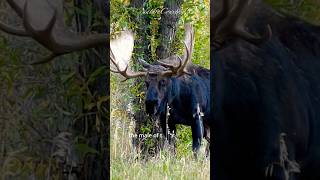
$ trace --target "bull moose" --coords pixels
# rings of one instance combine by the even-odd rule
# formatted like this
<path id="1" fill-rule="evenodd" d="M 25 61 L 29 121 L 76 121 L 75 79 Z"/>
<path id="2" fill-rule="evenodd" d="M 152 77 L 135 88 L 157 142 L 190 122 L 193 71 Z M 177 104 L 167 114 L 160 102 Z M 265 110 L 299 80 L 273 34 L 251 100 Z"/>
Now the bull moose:
<path id="1" fill-rule="evenodd" d="M 208 69 L 192 64 L 191 59 L 194 41 L 194 32 L 191 25 L 185 25 L 185 39 L 184 44 L 185 48 L 184 53 L 182 56 L 173 55 L 165 59 L 159 60 L 154 64 L 150 64 L 142 60 L 139 61 L 144 66 L 144 71 L 138 72 L 132 72 L 128 67 L 128 65 L 121 67 L 122 62 L 120 58 L 126 53 L 119 53 L 112 48 L 112 41 L 110 50 L 111 62 L 115 68 L 110 70 L 116 73 L 119 73 L 127 79 L 139 77 L 145 77 L 145 84 L 147 88 L 145 102 L 146 113 L 152 116 L 156 116 L 160 117 L 160 125 L 167 139 L 168 137 L 168 132 L 172 133 L 176 132 L 175 124 L 181 124 L 191 126 L 193 142 L 192 148 L 195 153 L 198 152 L 203 137 L 210 141 L 209 113 L 210 105 L 210 86 L 210 73 Z M 119 42 L 125 42 L 118 46 L 132 47 L 127 56 L 130 57 L 133 49 L 133 35 L 127 32 L 126 36 L 127 41 L 121 41 Z M 168 110 L 167 106 L 171 107 L 168 120 L 167 119 Z M 167 131 L 167 123 L 169 129 Z M 126 58 L 128 61 L 130 58 Z M 117 38 L 121 39 L 122 37 Z"/>
<path id="2" fill-rule="evenodd" d="M 223 0 L 214 0 L 211 22 L 213 32 L 211 52 L 211 72 L 212 78 L 211 82 L 212 92 L 211 97 L 213 117 L 213 126 L 214 138 L 211 142 L 213 157 L 211 162 L 213 166 L 212 176 L 216 180 L 235 180 L 239 179 L 256 180 L 320 180 L 320 174 L 320 77 L 320 27 L 311 24 L 282 12 L 277 11 L 260 0 L 239 0 L 235 1 Z"/>

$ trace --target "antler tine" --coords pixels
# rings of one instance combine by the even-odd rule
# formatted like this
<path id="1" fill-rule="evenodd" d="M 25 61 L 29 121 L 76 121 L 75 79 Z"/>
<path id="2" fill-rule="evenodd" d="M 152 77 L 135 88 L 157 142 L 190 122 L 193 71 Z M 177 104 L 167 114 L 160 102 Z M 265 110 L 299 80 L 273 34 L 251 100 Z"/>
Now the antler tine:
<path id="1" fill-rule="evenodd" d="M 183 74 L 191 74 L 185 69 L 187 66 L 188 62 L 192 61 L 191 60 L 191 49 L 188 49 L 188 47 L 186 43 L 185 41 L 184 44 L 186 51 L 186 55 L 184 60 L 183 60 L 179 57 L 181 63 L 182 60 L 183 64 L 178 68 L 177 73 L 179 76 Z"/>
<path id="2" fill-rule="evenodd" d="M 54 58 L 59 56 L 59 54 L 57 54 L 51 53 L 51 54 L 43 58 L 42 60 L 38 61 L 36 61 L 29 64 L 31 65 L 35 65 L 42 64 L 52 61 Z"/>
<path id="3" fill-rule="evenodd" d="M 179 61 L 179 65 L 177 66 L 173 66 L 172 64 L 168 64 L 160 61 L 158 61 L 160 64 L 169 68 L 171 69 L 167 71 L 164 71 L 160 74 L 163 76 L 171 76 L 173 75 L 180 76 L 184 74 L 191 74 L 185 70 L 186 65 L 188 64 L 188 60 L 190 55 L 189 56 L 190 50 L 188 48 L 186 43 L 184 41 L 184 45 L 186 49 L 186 55 L 183 61 L 182 58 L 178 56 Z"/>
<path id="4" fill-rule="evenodd" d="M 188 47 L 184 50 L 186 50 L 185 52 L 186 54 L 186 51 L 189 51 L 189 56 L 190 54 L 188 61 L 191 59 L 191 55 L 193 51 L 194 45 L 194 32 L 193 28 L 191 24 L 186 24 L 185 27 L 185 38 L 184 42 L 187 46 Z"/>
<path id="5" fill-rule="evenodd" d="M 110 65 L 110 71 L 116 73 L 121 71 L 119 66 L 116 62 L 115 57 L 111 49 L 110 52 L 110 59 L 113 65 L 116 66 L 117 70 L 112 69 Z"/>
<path id="6" fill-rule="evenodd" d="M 252 0 L 236 0 L 234 5 L 231 8 L 229 5 L 229 0 L 223 0 L 222 9 L 212 20 L 214 27 L 215 45 L 217 46 L 221 44 L 228 38 L 233 38 L 238 37 L 255 44 L 258 44 L 268 39 L 272 36 L 272 31 L 270 25 L 267 25 L 267 30 L 263 36 L 253 34 L 247 31 L 245 27 L 246 20 L 247 20 L 250 12 L 250 8 L 252 4 Z"/>
<path id="7" fill-rule="evenodd" d="M 29 33 L 24 30 L 25 29 L 13 27 L 9 25 L 2 22 L 0 22 L 0 30 L 1 30 L 9 34 L 15 35 L 18 36 L 29 36 Z M 17 13 L 21 18 L 22 15 L 22 9 L 19 9 L 19 6 L 12 0 L 7 0 L 7 2 Z"/>
<path id="8" fill-rule="evenodd" d="M 228 19 L 228 23 L 232 23 L 235 25 L 234 28 L 230 28 L 232 29 L 234 34 L 237 36 L 241 37 L 246 40 L 253 43 L 258 43 L 267 38 L 271 37 L 272 33 L 270 25 L 268 25 L 267 31 L 265 35 L 264 36 L 254 35 L 245 30 L 245 21 L 248 17 L 249 13 L 247 12 L 250 10 L 248 10 L 252 2 L 252 0 L 238 0 L 238 4 L 237 2 L 235 9 L 230 12 L 230 18 Z"/>
<path id="9" fill-rule="evenodd" d="M 32 13 L 31 15 L 33 9 L 32 6 L 33 4 L 30 5 L 30 1 L 26 1 L 24 7 L 24 26 L 29 30 L 31 34 L 36 35 L 34 34 L 39 34 L 39 36 L 43 35 L 49 37 L 51 36 L 55 23 L 56 25 L 58 15 L 58 11 L 55 7 L 53 10 L 53 14 L 50 18 L 47 24 L 43 29 L 39 30 L 38 29 L 36 30 L 33 28 L 31 24 L 32 20 Z M 30 6 L 32 7 L 29 7 Z"/>
<path id="10" fill-rule="evenodd" d="M 190 74 L 186 69 L 187 66 L 189 62 L 192 62 L 192 54 L 194 46 L 194 32 L 193 28 L 191 24 L 188 24 L 184 27 L 186 28 L 185 37 L 184 45 L 185 47 L 185 51 L 184 60 L 182 60 L 179 56 L 179 60 L 183 62 L 181 66 L 178 68 L 177 72 L 178 76 L 180 76 L 184 74 Z"/>
<path id="11" fill-rule="evenodd" d="M 18 15 L 23 21 L 23 28 L 18 28 L 12 27 L 0 21 L 0 30 L 1 30 L 9 34 L 20 36 L 28 36 L 32 38 L 42 45 L 50 51 L 51 51 L 50 55 L 43 59 L 43 60 L 32 63 L 33 64 L 39 64 L 48 62 L 58 56 L 99 46 L 103 46 L 107 45 L 108 34 L 104 33 L 98 34 L 80 35 L 69 30 L 65 24 L 64 20 L 63 9 L 63 0 L 56 0 L 52 1 L 46 0 L 6 0 L 10 6 Z M 42 17 L 39 17 L 37 11 L 40 11 L 46 15 Z"/>
<path id="12" fill-rule="evenodd" d="M 135 78 L 143 76 L 146 76 L 147 74 L 147 72 L 133 72 L 135 73 L 130 72 L 130 73 L 128 72 L 129 66 L 129 64 L 126 66 L 124 70 L 121 70 L 121 69 L 115 58 L 114 54 L 110 48 L 110 59 L 111 61 L 115 66 L 117 70 L 115 70 L 111 68 L 110 69 L 111 72 L 118 73 L 122 75 L 122 76 L 126 78 L 125 79 L 124 81 L 129 80 L 127 79 Z"/>
<path id="13" fill-rule="evenodd" d="M 174 65 L 170 63 L 163 62 L 158 60 L 157 62 L 161 65 L 170 69 L 169 71 L 165 71 L 161 74 L 164 75 L 173 75 L 180 76 L 184 74 L 192 74 L 188 72 L 187 72 L 186 68 L 188 63 L 191 62 L 191 57 L 194 44 L 194 32 L 191 24 L 186 24 L 185 27 L 186 32 L 185 33 L 184 48 L 185 46 L 185 54 L 183 55 L 184 59 L 178 56 L 179 61 L 179 65 L 177 66 Z"/>
<path id="14" fill-rule="evenodd" d="M 15 35 L 18 36 L 29 36 L 29 32 L 28 34 L 24 29 L 18 29 L 14 27 L 8 25 L 2 22 L 0 22 L 0 30 L 1 30 L 9 34 Z"/>
<path id="15" fill-rule="evenodd" d="M 149 63 L 142 59 L 137 58 L 139 59 L 136 60 L 142 65 L 144 69 L 148 69 L 152 67 L 154 65 L 149 64 Z"/>
<path id="16" fill-rule="evenodd" d="M 10 6 L 17 14 L 20 18 L 23 18 L 23 13 L 24 3 L 25 5 L 26 0 L 22 1 L 20 0 L 20 2 L 21 4 L 18 3 L 14 0 L 7 0 L 7 2 Z"/>
<path id="17" fill-rule="evenodd" d="M 229 5 L 229 0 L 223 0 L 222 3 L 222 7 L 220 11 L 219 11 L 215 17 L 214 15 L 212 20 L 214 25 L 219 24 L 219 22 L 220 22 L 228 15 Z"/>
<path id="18" fill-rule="evenodd" d="M 179 60 L 179 65 L 177 66 L 173 65 L 175 64 L 171 64 L 161 61 L 162 60 L 157 60 L 157 64 L 158 63 L 162 66 L 169 68 L 174 71 L 174 69 L 180 68 L 182 64 L 182 61 L 180 57 L 179 56 L 177 57 Z"/>

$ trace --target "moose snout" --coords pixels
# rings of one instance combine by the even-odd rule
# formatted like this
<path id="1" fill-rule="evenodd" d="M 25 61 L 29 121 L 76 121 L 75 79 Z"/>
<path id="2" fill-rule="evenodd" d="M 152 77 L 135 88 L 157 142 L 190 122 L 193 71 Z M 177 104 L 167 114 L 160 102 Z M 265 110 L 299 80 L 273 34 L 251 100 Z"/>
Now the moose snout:
<path id="1" fill-rule="evenodd" d="M 160 102 L 156 99 L 152 99 L 154 100 L 146 100 L 145 104 L 146 106 L 146 113 L 149 115 L 155 115 L 157 112 L 158 107 L 159 103 Z"/>

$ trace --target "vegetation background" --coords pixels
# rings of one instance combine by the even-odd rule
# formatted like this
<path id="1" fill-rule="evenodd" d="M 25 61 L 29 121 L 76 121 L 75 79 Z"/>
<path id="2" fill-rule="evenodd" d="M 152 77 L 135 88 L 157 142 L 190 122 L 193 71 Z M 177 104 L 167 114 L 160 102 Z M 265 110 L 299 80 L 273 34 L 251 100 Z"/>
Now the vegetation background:
<path id="1" fill-rule="evenodd" d="M 210 161 L 204 157 L 196 160 L 192 157 L 191 148 L 192 144 L 191 131 L 190 127 L 180 125 L 177 129 L 177 154 L 173 154 L 171 151 L 163 150 L 155 155 L 149 153 L 149 156 L 145 157 L 146 153 L 141 146 L 137 146 L 132 135 L 139 133 L 151 133 L 153 126 L 149 119 L 141 123 L 144 125 L 138 126 L 134 114 L 143 107 L 144 89 L 142 81 L 129 80 L 121 83 L 122 77 L 111 73 L 111 117 L 110 121 L 111 127 L 111 179 L 118 179 L 210 179 Z M 122 30 L 130 29 L 137 33 L 136 40 L 136 49 L 142 48 L 139 46 L 148 46 L 149 52 L 141 51 L 134 51 L 133 62 L 135 58 L 143 58 L 147 61 L 152 62 L 158 58 L 157 53 L 157 49 L 161 43 L 161 39 L 158 35 L 163 21 L 161 21 L 161 13 L 144 14 L 144 12 L 162 12 L 167 2 L 179 2 L 179 0 L 174 0 L 156 1 L 152 0 L 146 1 L 142 0 L 144 9 L 133 7 L 135 1 L 121 0 L 111 0 L 111 27 L 110 31 L 112 36 L 116 35 Z M 182 2 L 181 9 L 182 14 L 178 22 L 177 34 L 172 41 L 171 52 L 179 54 L 183 48 L 182 43 L 184 30 L 182 26 L 186 23 L 193 24 L 195 31 L 195 48 L 192 59 L 193 63 L 209 68 L 210 56 L 210 30 L 209 23 L 210 9 L 209 0 L 187 0 Z M 320 24 L 320 1 L 316 0 L 267 0 L 265 1 L 280 11 L 294 15 L 314 24 Z M 142 146 L 152 149 L 156 144 L 152 138 L 142 140 Z M 145 23 L 137 22 L 136 17 L 146 16 L 151 21 L 149 24 Z M 147 37 L 139 37 L 141 29 L 149 29 L 151 33 L 147 34 Z M 136 69 L 140 69 L 138 64 L 134 63 L 130 65 Z M 147 43 L 140 43 L 140 41 L 150 41 Z M 151 56 L 146 56 L 150 52 Z"/>
<path id="2" fill-rule="evenodd" d="M 49 52 L 31 38 L 16 37 L 5 33 L 0 30 L 0 167 L 0 180 L 59 180 L 66 179 L 70 180 L 77 179 L 106 179 L 109 171 L 108 166 L 108 140 L 106 127 L 109 117 L 109 91 L 109 79 L 107 71 L 108 67 L 106 62 L 107 52 L 106 47 L 87 50 L 62 56 L 49 63 L 38 65 L 30 65 L 30 63 L 41 60 Z M 86 33 L 90 32 L 102 33 L 108 30 L 105 6 L 105 0 L 64 0 L 65 21 L 72 31 Z M 21 27 L 22 21 L 10 7 L 5 0 L 0 0 L 0 21 L 15 27 Z"/>

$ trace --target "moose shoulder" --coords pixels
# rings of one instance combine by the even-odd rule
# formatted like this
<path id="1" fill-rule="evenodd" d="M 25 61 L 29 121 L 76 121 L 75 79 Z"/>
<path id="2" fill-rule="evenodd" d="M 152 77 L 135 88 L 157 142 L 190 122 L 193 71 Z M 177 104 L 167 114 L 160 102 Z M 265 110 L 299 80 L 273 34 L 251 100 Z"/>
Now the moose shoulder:
<path id="1" fill-rule="evenodd" d="M 116 68 L 111 71 L 122 74 L 127 79 L 141 76 L 145 76 L 146 94 L 145 103 L 146 109 L 146 113 L 152 116 L 159 116 L 161 127 L 167 139 L 168 137 L 168 132 L 175 133 L 176 129 L 175 124 L 182 124 L 191 126 L 192 130 L 193 144 L 193 151 L 198 152 L 203 136 L 209 141 L 210 131 L 209 122 L 210 98 L 209 94 L 210 88 L 210 73 L 208 69 L 192 64 L 191 59 L 194 40 L 194 32 L 191 25 L 185 25 L 184 55 L 180 56 L 174 55 L 165 59 L 159 60 L 154 64 L 150 64 L 142 60 L 138 60 L 144 66 L 144 71 L 140 72 L 133 72 L 127 67 L 129 66 L 121 67 L 121 60 L 117 59 L 115 52 L 117 48 L 113 48 L 111 43 L 111 63 Z M 130 39 L 130 43 L 133 44 L 133 38 L 124 38 L 125 39 Z M 132 48 L 131 47 L 129 55 L 131 57 Z M 126 58 L 127 62 L 131 58 Z M 129 63 L 125 62 L 124 65 Z M 168 114 L 169 114 L 169 118 L 167 119 Z M 168 111 L 168 105 L 170 110 Z M 169 131 L 167 128 L 168 124 Z"/>
<path id="2" fill-rule="evenodd" d="M 218 180 L 250 179 L 255 180 L 320 180 L 320 140 L 320 80 L 319 76 L 320 68 L 320 28 L 293 17 L 276 11 L 261 1 L 240 0 L 232 2 L 244 3 L 243 12 L 239 11 L 237 17 L 241 17 L 242 24 L 229 24 L 229 27 L 241 26 L 233 29 L 246 29 L 246 32 L 238 33 L 234 30 L 230 31 L 217 31 L 215 39 L 217 43 L 212 52 L 212 92 L 214 121 L 213 126 L 214 130 L 213 153 L 213 179 Z M 231 5 L 225 2 L 224 7 L 220 6 L 226 12 L 215 15 L 229 23 L 231 19 L 236 17 L 232 15 L 241 6 L 236 3 Z M 224 30 L 226 23 L 215 21 L 214 26 Z M 255 34 L 255 38 L 248 38 L 254 36 L 249 33 Z M 268 28 L 272 29 L 272 36 Z M 260 44 L 256 42 L 263 39 Z M 223 2 L 218 0 L 214 2 Z"/>

